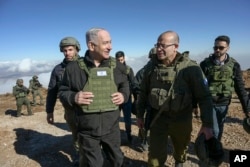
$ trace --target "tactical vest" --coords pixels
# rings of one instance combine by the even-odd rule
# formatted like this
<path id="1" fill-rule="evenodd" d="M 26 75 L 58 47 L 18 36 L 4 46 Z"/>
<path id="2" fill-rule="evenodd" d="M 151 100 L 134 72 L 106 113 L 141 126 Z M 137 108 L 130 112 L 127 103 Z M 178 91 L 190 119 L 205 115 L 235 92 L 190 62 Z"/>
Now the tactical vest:
<path id="1" fill-rule="evenodd" d="M 223 65 L 217 65 L 213 63 L 210 57 L 205 59 L 206 66 L 208 70 L 206 73 L 209 85 L 209 89 L 212 96 L 222 96 L 227 97 L 231 96 L 232 93 L 234 89 L 234 84 L 233 77 L 234 79 L 233 69 L 235 61 L 235 60 L 230 57 L 228 62 Z"/>
<path id="2" fill-rule="evenodd" d="M 83 112 L 88 113 L 104 112 L 116 110 L 119 109 L 117 105 L 113 104 L 111 95 L 116 92 L 117 92 L 117 87 L 114 80 L 114 76 L 113 71 L 116 65 L 116 61 L 115 59 L 111 57 L 110 60 L 110 67 L 96 67 L 88 69 L 83 60 L 84 59 L 78 59 L 77 61 L 81 69 L 83 69 L 86 73 L 88 77 L 88 80 L 85 85 L 83 89 L 83 91 L 88 91 L 93 93 L 94 95 L 93 101 L 91 104 L 87 105 L 81 105 Z"/>
<path id="3" fill-rule="evenodd" d="M 190 91 L 188 84 L 183 81 L 183 77 L 179 77 L 182 78 L 182 79 L 177 79 L 179 75 L 184 75 L 180 71 L 190 65 L 194 65 L 193 61 L 191 61 L 185 54 L 180 62 L 179 60 L 175 65 L 171 66 L 168 67 L 162 64 L 158 64 L 157 67 L 156 65 L 150 75 L 150 85 L 149 100 L 151 107 L 157 110 L 162 109 L 162 107 L 164 111 L 171 112 L 169 111 L 176 113 L 181 111 L 187 107 L 190 108 L 192 103 L 192 100 L 191 93 L 187 93 Z"/>
<path id="4" fill-rule="evenodd" d="M 23 91 L 17 90 L 21 88 L 19 86 L 15 86 L 16 91 L 18 91 L 18 92 L 15 97 L 17 98 L 21 98 L 26 97 L 26 95 L 27 93 Z"/>

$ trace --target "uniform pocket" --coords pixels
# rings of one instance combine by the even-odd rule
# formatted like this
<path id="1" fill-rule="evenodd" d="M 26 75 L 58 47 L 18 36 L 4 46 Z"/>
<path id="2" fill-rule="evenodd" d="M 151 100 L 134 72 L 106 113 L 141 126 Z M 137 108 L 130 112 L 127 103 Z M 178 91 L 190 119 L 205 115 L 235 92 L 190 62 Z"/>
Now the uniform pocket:
<path id="1" fill-rule="evenodd" d="M 168 92 L 164 89 L 157 88 L 153 88 L 153 90 L 152 88 L 149 96 L 149 100 L 151 107 L 158 110 L 163 104 L 166 100 L 167 98 L 167 94 Z"/>

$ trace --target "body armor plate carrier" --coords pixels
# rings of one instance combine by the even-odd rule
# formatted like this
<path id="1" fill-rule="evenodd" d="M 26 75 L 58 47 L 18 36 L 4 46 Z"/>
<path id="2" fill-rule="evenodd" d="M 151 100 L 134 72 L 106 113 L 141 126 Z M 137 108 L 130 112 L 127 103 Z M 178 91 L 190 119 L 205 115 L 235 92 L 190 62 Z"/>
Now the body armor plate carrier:
<path id="1" fill-rule="evenodd" d="M 88 91 L 93 93 L 94 95 L 93 101 L 91 104 L 87 105 L 81 105 L 83 112 L 88 113 L 105 112 L 119 109 L 117 105 L 113 104 L 111 95 L 116 92 L 117 92 L 117 87 L 115 83 L 114 78 L 113 69 L 115 68 L 116 64 L 116 60 L 113 58 L 111 58 L 110 63 L 110 67 L 97 67 L 89 69 L 86 66 L 82 58 L 77 60 L 80 67 L 82 69 L 86 72 L 88 76 L 88 80 L 83 89 L 83 91 Z"/>
<path id="2" fill-rule="evenodd" d="M 234 77 L 233 73 L 234 61 L 231 57 L 229 60 L 226 64 L 219 66 L 221 65 L 214 65 L 210 57 L 206 59 L 206 63 L 208 68 L 208 72 L 206 75 L 208 79 L 209 85 L 210 85 L 209 88 L 212 96 L 222 96 L 227 97 L 231 96 L 232 93 L 234 89 L 234 83 L 233 79 Z"/>
<path id="3" fill-rule="evenodd" d="M 165 112 L 172 113 L 177 113 L 182 111 L 186 109 L 187 110 L 193 106 L 191 106 L 192 102 L 192 97 L 189 89 L 188 88 L 188 84 L 184 82 L 184 80 L 177 79 L 179 75 L 183 75 L 182 69 L 186 68 L 189 66 L 198 65 L 189 59 L 188 55 L 184 54 L 180 57 L 180 59 L 175 65 L 168 67 L 162 64 L 158 64 L 158 65 L 154 67 L 150 75 L 150 88 L 149 97 L 150 105 L 156 110 L 164 110 Z"/>

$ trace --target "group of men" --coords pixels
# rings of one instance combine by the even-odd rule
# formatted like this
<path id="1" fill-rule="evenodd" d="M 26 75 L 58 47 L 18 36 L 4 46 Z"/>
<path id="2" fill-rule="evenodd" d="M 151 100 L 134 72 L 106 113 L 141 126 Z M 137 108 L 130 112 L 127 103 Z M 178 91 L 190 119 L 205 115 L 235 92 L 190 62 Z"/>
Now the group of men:
<path id="1" fill-rule="evenodd" d="M 197 136 L 204 135 L 206 141 L 214 139 L 220 142 L 223 131 L 223 127 L 233 91 L 237 93 L 247 119 L 250 117 L 250 108 L 249 95 L 245 90 L 239 63 L 227 53 L 230 47 L 230 39 L 226 36 L 218 36 L 214 42 L 214 52 L 199 65 L 188 56 L 188 52 L 181 53 L 178 51 L 179 45 L 179 35 L 173 31 L 167 31 L 160 34 L 154 46 L 149 53 L 150 61 L 134 76 L 132 68 L 125 63 L 125 55 L 123 51 L 116 52 L 115 59 L 109 55 L 112 48 L 110 32 L 103 28 L 92 28 L 86 32 L 86 41 L 87 49 L 83 57 L 79 57 L 80 43 L 73 37 L 66 37 L 61 40 L 59 46 L 61 51 L 64 55 L 65 59 L 52 70 L 46 102 L 47 123 L 54 123 L 54 107 L 58 96 L 65 110 L 65 119 L 72 131 L 73 141 L 76 152 L 74 164 L 81 167 L 89 166 L 102 167 L 106 159 L 112 167 L 123 167 L 123 154 L 120 148 L 121 143 L 119 122 L 121 109 L 123 113 L 128 142 L 132 142 L 131 127 L 132 94 L 136 108 L 137 125 L 141 131 L 146 132 L 150 130 L 148 156 L 148 167 L 163 167 L 167 158 L 167 147 L 169 139 L 172 140 L 174 151 L 175 167 L 181 167 L 186 162 L 188 146 L 191 140 L 192 124 L 192 112 L 200 110 L 202 125 Z"/>
<path id="2" fill-rule="evenodd" d="M 43 85 L 39 82 L 37 74 L 36 76 L 35 74 L 29 82 L 29 88 L 25 87 L 23 83 L 24 83 L 23 79 L 17 79 L 16 84 L 13 88 L 12 92 L 16 99 L 17 111 L 17 117 L 20 117 L 22 113 L 22 106 L 26 104 L 27 108 L 28 115 L 33 115 L 33 113 L 31 109 L 31 105 L 34 106 L 36 106 L 37 105 L 36 98 L 38 95 L 40 98 L 40 103 L 38 104 L 42 105 L 44 104 L 43 101 L 43 97 L 41 93 L 40 89 L 42 86 Z M 31 91 L 32 95 L 32 101 L 30 102 L 29 98 L 28 100 L 28 95 Z"/>

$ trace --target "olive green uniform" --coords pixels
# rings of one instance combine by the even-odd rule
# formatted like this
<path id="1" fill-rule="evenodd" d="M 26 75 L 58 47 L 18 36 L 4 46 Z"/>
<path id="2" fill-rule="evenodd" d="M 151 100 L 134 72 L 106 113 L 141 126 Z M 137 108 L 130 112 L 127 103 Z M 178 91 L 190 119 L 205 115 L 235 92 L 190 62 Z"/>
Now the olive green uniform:
<path id="1" fill-rule="evenodd" d="M 148 166 L 163 166 L 167 158 L 167 153 L 168 137 L 170 137 L 172 141 L 174 149 L 173 155 L 177 163 L 182 163 L 186 161 L 186 153 L 190 140 L 192 128 L 192 108 L 198 101 L 201 112 L 202 126 L 207 127 L 212 127 L 212 102 L 206 80 L 199 66 L 193 61 L 189 59 L 186 55 L 178 53 L 171 66 L 166 66 L 154 58 L 150 66 L 147 66 L 144 73 L 144 77 L 141 83 L 141 91 L 139 95 L 138 103 L 137 107 L 138 111 L 137 117 L 142 119 L 147 106 L 147 102 L 149 101 L 152 108 L 152 115 L 153 119 L 150 128 L 150 141 Z"/>
<path id="2" fill-rule="evenodd" d="M 40 105 L 43 105 L 43 97 L 40 91 L 40 89 L 42 86 L 38 80 L 33 77 L 34 78 L 30 80 L 30 84 L 29 88 L 31 89 L 33 98 L 33 105 L 36 105 L 37 104 L 36 99 L 37 96 L 41 97 L 40 98 Z"/>
<path id="3" fill-rule="evenodd" d="M 27 109 L 28 115 L 32 115 L 31 106 L 30 107 L 30 102 L 27 97 L 28 93 L 29 93 L 29 89 L 28 89 L 24 86 L 19 86 L 17 85 L 13 87 L 13 94 L 16 98 L 17 112 L 17 117 L 21 116 L 22 105 L 26 105 L 27 107 Z"/>

